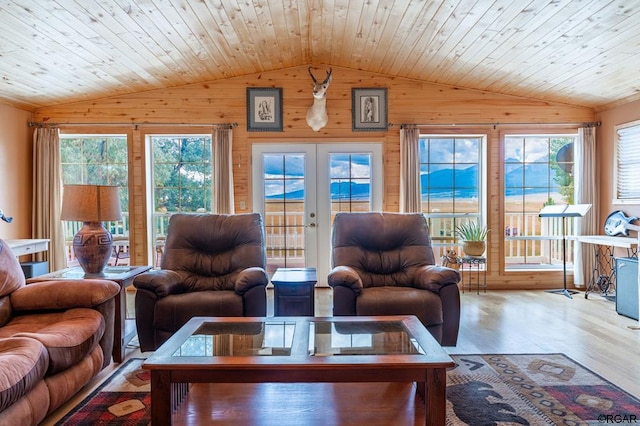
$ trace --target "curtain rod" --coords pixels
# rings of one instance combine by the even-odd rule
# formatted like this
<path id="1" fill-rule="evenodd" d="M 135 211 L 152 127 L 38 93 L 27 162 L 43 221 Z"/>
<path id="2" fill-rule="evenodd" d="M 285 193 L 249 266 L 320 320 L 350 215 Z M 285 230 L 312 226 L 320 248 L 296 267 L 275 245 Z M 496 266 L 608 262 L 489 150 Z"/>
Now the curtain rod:
<path id="1" fill-rule="evenodd" d="M 122 122 L 100 123 L 57 123 L 35 122 L 28 122 L 29 127 L 48 127 L 71 126 L 81 126 L 104 127 L 111 127 L 118 126 L 116 127 L 132 126 L 137 129 L 140 126 L 163 126 L 186 127 L 226 127 L 233 128 L 238 126 L 238 122 L 228 123 L 204 123 L 200 124 L 178 123 L 143 122 Z"/>
<path id="2" fill-rule="evenodd" d="M 490 122 L 480 123 L 446 123 L 438 124 L 432 123 L 424 124 L 402 123 L 389 123 L 389 127 L 396 126 L 400 126 L 400 128 L 413 126 L 414 127 L 477 127 L 492 126 L 494 129 L 498 126 L 531 126 L 535 125 L 546 126 L 569 126 L 592 127 L 599 127 L 601 124 L 600 120 L 595 122 L 578 122 L 570 123 L 550 122 L 546 123 L 542 122 L 531 122 L 509 123 Z"/>

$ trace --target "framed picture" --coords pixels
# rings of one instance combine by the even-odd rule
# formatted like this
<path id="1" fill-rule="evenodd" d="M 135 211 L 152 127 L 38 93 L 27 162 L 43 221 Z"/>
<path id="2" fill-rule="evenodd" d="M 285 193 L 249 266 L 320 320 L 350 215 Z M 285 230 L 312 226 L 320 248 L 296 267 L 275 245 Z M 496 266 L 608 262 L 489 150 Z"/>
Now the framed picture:
<path id="1" fill-rule="evenodd" d="M 388 126 L 387 109 L 387 88 L 352 88 L 352 108 L 353 120 L 352 118 L 353 131 L 374 131 L 387 130 Z"/>
<path id="2" fill-rule="evenodd" d="M 277 132 L 283 130 L 282 99 L 282 88 L 247 88 L 247 131 L 272 131 Z"/>

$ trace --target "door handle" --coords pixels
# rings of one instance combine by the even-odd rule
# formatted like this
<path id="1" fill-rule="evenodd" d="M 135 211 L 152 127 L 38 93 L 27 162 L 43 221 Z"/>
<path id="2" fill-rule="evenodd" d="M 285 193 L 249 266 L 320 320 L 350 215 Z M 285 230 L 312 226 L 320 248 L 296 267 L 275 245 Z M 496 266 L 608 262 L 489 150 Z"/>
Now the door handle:
<path id="1" fill-rule="evenodd" d="M 316 224 L 315 223 L 311 223 L 306 226 L 310 228 L 315 228 L 316 226 Z"/>

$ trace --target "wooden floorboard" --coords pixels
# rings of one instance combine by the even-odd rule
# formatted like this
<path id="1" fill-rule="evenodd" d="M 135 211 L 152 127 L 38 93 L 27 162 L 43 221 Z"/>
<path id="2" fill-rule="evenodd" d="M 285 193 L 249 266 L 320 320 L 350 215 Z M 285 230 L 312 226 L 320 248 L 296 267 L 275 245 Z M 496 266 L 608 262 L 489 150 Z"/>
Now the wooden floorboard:
<path id="1" fill-rule="evenodd" d="M 615 303 L 591 294 L 587 300 L 582 292 L 570 299 L 562 295 L 538 291 L 490 291 L 486 293 L 465 293 L 461 295 L 461 327 L 457 346 L 445 349 L 451 354 L 534 353 L 563 353 L 635 396 L 640 397 L 640 332 L 637 321 L 618 315 L 615 310 Z M 351 424 L 356 409 L 367 406 L 375 417 L 365 424 L 413 424 L 408 419 L 424 420 L 424 410 L 415 398 L 413 385 L 393 384 L 354 384 L 342 385 L 320 384 L 278 384 L 272 386 L 246 385 L 195 392 L 189 404 L 183 406 L 176 417 L 176 424 L 196 424 L 204 419 L 212 420 L 216 416 L 227 418 L 228 414 L 217 412 L 208 403 L 210 397 L 196 397 L 214 392 L 229 401 L 228 410 L 238 410 L 231 422 L 235 424 L 294 424 L 302 418 L 309 420 L 310 424 Z M 331 289 L 319 288 L 316 292 L 316 316 L 331 316 Z M 51 416 L 45 424 L 51 424 L 91 390 L 91 386 L 63 409 Z M 271 407 L 272 419 L 254 419 L 259 407 Z M 141 356 L 139 350 L 129 349 L 127 358 Z M 272 315 L 272 290 L 270 290 L 268 315 Z M 389 419 L 389 415 L 400 423 L 376 423 Z M 113 371 L 113 366 L 99 377 L 104 378 Z M 216 404 L 216 410 L 223 410 L 224 404 Z M 302 413 L 293 418 L 286 413 Z"/>

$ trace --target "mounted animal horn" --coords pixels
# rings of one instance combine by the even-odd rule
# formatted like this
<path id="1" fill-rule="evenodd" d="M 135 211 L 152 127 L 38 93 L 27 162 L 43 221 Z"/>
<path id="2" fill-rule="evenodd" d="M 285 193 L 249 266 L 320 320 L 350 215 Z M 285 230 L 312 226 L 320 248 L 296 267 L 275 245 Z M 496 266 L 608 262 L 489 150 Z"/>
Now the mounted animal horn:
<path id="1" fill-rule="evenodd" d="M 315 85 L 316 83 L 317 85 L 317 81 L 315 77 L 312 72 L 312 67 L 308 67 L 308 72 L 312 79 Z"/>
<path id="2" fill-rule="evenodd" d="M 332 70 L 331 68 L 326 72 L 327 76 L 320 84 L 312 73 L 312 67 L 308 67 L 308 71 L 313 81 L 314 88 L 313 89 L 313 96 L 314 100 L 312 105 L 308 110 L 306 116 L 307 123 L 314 131 L 318 131 L 322 128 L 325 127 L 328 121 L 328 116 L 326 110 L 326 92 L 332 80 Z"/>
<path id="3" fill-rule="evenodd" d="M 332 68 L 330 68 L 329 71 L 326 71 L 327 76 L 323 82 L 319 84 L 323 84 L 322 85 L 329 83 L 331 79 L 332 75 Z M 308 67 L 308 71 L 314 83 L 314 84 L 318 84 L 317 80 L 313 74 L 312 71 L 312 67 Z"/>

